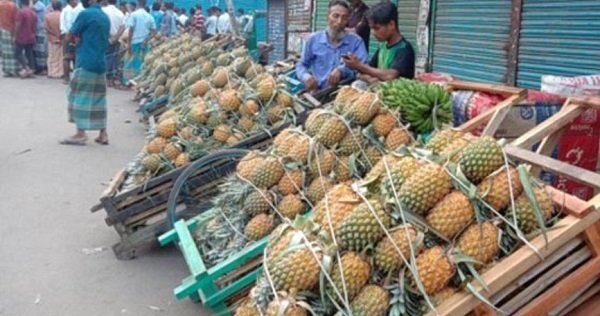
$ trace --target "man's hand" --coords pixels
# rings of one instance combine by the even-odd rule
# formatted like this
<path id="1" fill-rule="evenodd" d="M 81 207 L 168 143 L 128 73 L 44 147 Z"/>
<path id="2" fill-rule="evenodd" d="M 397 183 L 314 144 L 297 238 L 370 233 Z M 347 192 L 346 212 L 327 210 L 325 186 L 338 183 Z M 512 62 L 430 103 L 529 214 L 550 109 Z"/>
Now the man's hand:
<path id="1" fill-rule="evenodd" d="M 344 64 L 349 68 L 355 70 L 357 70 L 358 66 L 362 63 L 361 62 L 356 55 L 352 54 L 348 54 L 344 59 L 343 57 Z"/>
<path id="2" fill-rule="evenodd" d="M 310 91 L 317 90 L 318 88 L 317 82 L 314 76 L 310 76 L 304 81 L 305 89 L 306 91 Z"/>
<path id="3" fill-rule="evenodd" d="M 339 83 L 342 76 L 342 74 L 340 70 L 338 69 L 334 69 L 329 76 L 328 81 L 329 85 L 333 87 L 338 85 L 337 84 Z"/>

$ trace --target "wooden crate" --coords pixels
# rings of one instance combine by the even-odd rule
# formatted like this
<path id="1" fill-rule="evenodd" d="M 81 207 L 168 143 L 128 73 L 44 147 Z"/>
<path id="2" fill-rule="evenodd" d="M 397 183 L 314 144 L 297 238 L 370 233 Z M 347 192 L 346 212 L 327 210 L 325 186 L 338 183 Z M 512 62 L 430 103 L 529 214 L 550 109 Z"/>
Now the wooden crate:
<path id="1" fill-rule="evenodd" d="M 200 215 L 187 221 L 181 220 L 176 223 L 174 229 L 160 236 L 159 243 L 164 246 L 172 243 L 177 244 L 183 255 L 189 268 L 191 275 L 184 279 L 180 285 L 174 289 L 175 297 L 179 299 L 190 298 L 195 301 L 200 301 L 206 306 L 212 308 L 214 312 L 223 315 L 234 306 L 237 301 L 233 298 L 239 297 L 240 292 L 252 286 L 256 282 L 256 277 L 262 270 L 262 257 L 264 249 L 268 242 L 268 236 L 252 244 L 234 256 L 223 262 L 210 268 L 206 267 L 199 252 L 196 244 L 192 237 L 192 233 L 203 220 L 204 216 Z M 473 90 L 498 94 L 505 96 L 505 100 L 493 108 L 461 126 L 457 129 L 465 132 L 469 132 L 483 125 L 487 126 L 483 133 L 493 135 L 500 125 L 497 121 L 501 121 L 505 116 L 509 107 L 515 105 L 526 98 L 527 90 L 511 87 L 455 81 L 450 83 L 449 88 L 457 90 Z M 320 103 L 314 97 L 304 96 L 316 105 Z"/>
<path id="2" fill-rule="evenodd" d="M 135 257 L 139 248 L 156 242 L 156 237 L 172 228 L 166 217 L 167 203 L 171 191 L 176 180 L 188 166 L 171 171 L 151 179 L 145 184 L 123 192 L 119 191 L 128 174 L 123 168 L 113 178 L 108 187 L 100 197 L 100 203 L 93 206 L 90 211 L 95 212 L 103 209 L 107 212 L 105 220 L 108 226 L 114 227 L 120 237 L 121 241 L 113 246 L 114 254 L 120 259 L 131 259 Z M 195 205 L 198 201 L 207 201 L 217 193 L 218 180 L 222 178 L 235 168 L 236 157 L 224 157 L 220 160 L 212 162 L 190 178 L 187 184 L 187 195 L 178 196 L 177 204 L 183 204 L 189 199 L 193 200 Z M 268 133 L 264 132 L 248 138 L 231 147 L 235 149 L 263 149 L 269 146 L 273 137 L 291 124 L 285 123 L 271 129 Z M 189 218 L 210 207 L 205 203 L 201 203 L 198 207 L 193 208 L 182 206 L 178 206 L 177 213 L 179 218 Z M 299 115 L 300 121 L 306 114 Z"/>
<path id="3" fill-rule="evenodd" d="M 504 311 L 512 315 L 559 315 L 567 309 L 576 307 L 579 296 L 592 288 L 592 295 L 598 291 L 594 284 L 600 277 L 600 194 L 589 201 L 584 201 L 555 189 L 550 188 L 555 203 L 563 206 L 567 215 L 558 222 L 547 234 L 548 242 L 540 235 L 531 242 L 539 251 L 541 257 L 528 247 L 522 247 L 482 274 L 483 279 L 487 285 L 487 291 L 474 281 L 473 286 Z M 600 175 L 596 173 L 547 157 L 558 142 L 558 136 L 568 123 L 588 108 L 600 108 L 600 98 L 570 98 L 558 113 L 526 133 L 505 147 L 507 155 L 514 160 L 528 164 L 534 174 L 543 170 L 555 173 L 572 180 L 600 189 Z M 471 313 L 478 315 L 495 315 L 497 314 L 470 294 L 463 291 L 456 294 L 438 306 L 437 311 L 439 315 L 465 315 Z M 540 143 L 535 153 L 529 150 L 535 143 Z"/>

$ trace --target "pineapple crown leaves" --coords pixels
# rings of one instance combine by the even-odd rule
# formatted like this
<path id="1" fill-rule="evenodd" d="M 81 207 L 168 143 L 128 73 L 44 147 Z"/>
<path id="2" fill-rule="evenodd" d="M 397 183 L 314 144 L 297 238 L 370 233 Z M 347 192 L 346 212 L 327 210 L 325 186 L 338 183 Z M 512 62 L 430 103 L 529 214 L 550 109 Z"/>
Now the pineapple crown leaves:
<path id="1" fill-rule="evenodd" d="M 519 178 L 523 186 L 524 192 L 531 203 L 534 215 L 544 238 L 546 245 L 548 244 L 547 230 L 545 220 L 538 200 L 533 190 L 533 183 L 531 182 L 530 177 L 525 166 L 520 164 L 517 168 Z M 514 216 L 514 224 L 516 225 L 517 218 Z"/>
<path id="2" fill-rule="evenodd" d="M 479 300 L 494 310 L 503 315 L 508 314 L 497 307 L 484 296 L 474 285 L 470 282 L 466 284 L 466 289 L 474 296 Z M 481 278 L 481 277 L 473 267 L 471 272 L 477 280 L 485 284 Z M 458 269 L 458 273 L 462 281 L 467 279 L 467 278 L 464 272 L 460 269 Z"/>
<path id="3" fill-rule="evenodd" d="M 390 292 L 392 296 L 390 303 L 391 308 L 387 316 L 418 316 L 424 314 L 421 295 L 411 290 L 405 275 L 405 270 L 401 270 L 399 276 L 395 278 L 394 282 L 383 287 Z"/>

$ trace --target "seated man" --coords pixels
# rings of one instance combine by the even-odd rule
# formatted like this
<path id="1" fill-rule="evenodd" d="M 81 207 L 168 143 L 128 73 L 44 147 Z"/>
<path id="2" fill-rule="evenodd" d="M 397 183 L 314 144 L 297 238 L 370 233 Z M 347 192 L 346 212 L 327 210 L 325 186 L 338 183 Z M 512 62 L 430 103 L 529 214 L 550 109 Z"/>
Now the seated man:
<path id="1" fill-rule="evenodd" d="M 362 62 L 359 56 L 350 55 L 343 59 L 346 66 L 361 73 L 360 78 L 365 81 L 372 82 L 377 80 L 382 81 L 392 80 L 401 77 L 413 79 L 415 70 L 415 54 L 411 45 L 400 33 L 398 28 L 397 11 L 397 6 L 389 2 L 382 2 L 373 6 L 367 13 L 367 19 L 375 37 L 381 42 L 378 49 L 373 56 L 369 64 Z"/>
<path id="2" fill-rule="evenodd" d="M 327 19 L 328 26 L 326 31 L 320 31 L 311 35 L 308 40 L 301 58 L 296 67 L 296 71 L 298 78 L 304 82 L 305 88 L 308 91 L 322 90 L 329 87 L 335 87 L 340 81 L 354 76 L 354 71 L 348 68 L 342 61 L 342 56 L 349 54 L 353 54 L 354 58 L 361 62 L 367 62 L 368 55 L 362 40 L 359 36 L 353 33 L 346 33 L 345 28 L 347 24 L 350 12 L 348 3 L 341 0 L 334 0 L 330 2 Z"/>

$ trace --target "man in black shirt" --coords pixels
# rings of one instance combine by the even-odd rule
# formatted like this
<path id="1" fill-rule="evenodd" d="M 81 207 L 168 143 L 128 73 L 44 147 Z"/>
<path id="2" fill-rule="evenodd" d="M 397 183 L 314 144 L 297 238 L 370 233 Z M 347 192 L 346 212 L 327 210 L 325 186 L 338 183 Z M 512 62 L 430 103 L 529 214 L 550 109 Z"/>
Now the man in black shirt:
<path id="1" fill-rule="evenodd" d="M 348 55 L 344 57 L 344 62 L 348 67 L 361 73 L 360 79 L 370 82 L 377 80 L 382 81 L 392 80 L 401 77 L 412 79 L 414 78 L 415 64 L 415 54 L 411 44 L 400 34 L 397 21 L 397 7 L 393 4 L 389 2 L 382 2 L 373 6 L 367 13 L 367 20 L 376 38 L 381 42 L 378 49 L 373 56 L 369 64 L 363 64 L 353 55 Z"/>
<path id="2" fill-rule="evenodd" d="M 351 11 L 347 27 L 347 31 L 355 33 L 362 38 L 365 45 L 367 52 L 369 48 L 370 30 L 366 17 L 366 14 L 369 8 L 362 0 L 351 0 Z"/>

